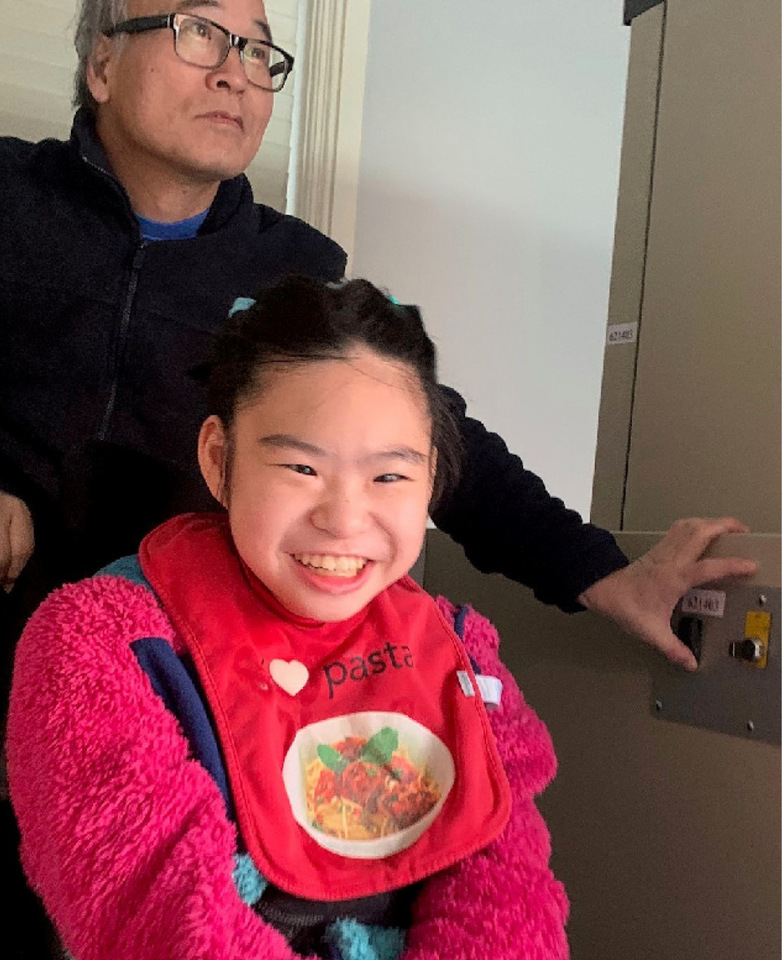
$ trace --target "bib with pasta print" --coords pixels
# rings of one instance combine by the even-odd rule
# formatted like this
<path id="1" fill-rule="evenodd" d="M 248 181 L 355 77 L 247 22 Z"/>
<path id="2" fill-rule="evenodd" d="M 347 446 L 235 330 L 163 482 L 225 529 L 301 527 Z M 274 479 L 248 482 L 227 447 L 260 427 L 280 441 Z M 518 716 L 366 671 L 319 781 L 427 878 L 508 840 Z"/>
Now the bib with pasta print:
<path id="1" fill-rule="evenodd" d="M 149 534 L 139 551 L 142 568 L 192 656 L 216 725 L 243 839 L 260 872 L 275 885 L 298 897 L 335 901 L 380 893 L 423 879 L 490 843 L 502 830 L 510 813 L 510 794 L 481 697 L 466 695 L 458 677 L 476 679 L 461 643 L 432 599 L 407 576 L 391 586 L 347 622 L 323 623 L 297 617 L 285 610 L 244 565 L 234 550 L 226 517 L 200 514 L 174 518 Z"/>

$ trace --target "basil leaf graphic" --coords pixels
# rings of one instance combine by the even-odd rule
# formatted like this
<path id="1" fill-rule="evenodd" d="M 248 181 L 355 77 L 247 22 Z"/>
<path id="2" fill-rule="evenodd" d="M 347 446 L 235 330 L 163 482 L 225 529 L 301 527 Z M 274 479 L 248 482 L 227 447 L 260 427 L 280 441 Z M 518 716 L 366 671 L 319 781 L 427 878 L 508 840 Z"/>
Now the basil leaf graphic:
<path id="1" fill-rule="evenodd" d="M 394 752 L 398 747 L 398 734 L 393 728 L 384 727 L 370 738 L 361 751 L 361 759 L 383 766 L 388 765 Z"/>
<path id="2" fill-rule="evenodd" d="M 328 745 L 321 744 L 317 748 L 317 754 L 326 767 L 336 773 L 340 773 L 347 767 L 348 762 L 339 751 Z"/>

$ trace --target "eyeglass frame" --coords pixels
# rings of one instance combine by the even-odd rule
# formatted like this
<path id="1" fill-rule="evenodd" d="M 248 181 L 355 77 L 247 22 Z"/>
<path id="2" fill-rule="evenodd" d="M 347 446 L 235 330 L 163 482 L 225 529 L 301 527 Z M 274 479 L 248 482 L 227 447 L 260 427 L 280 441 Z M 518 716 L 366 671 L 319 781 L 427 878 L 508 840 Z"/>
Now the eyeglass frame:
<path id="1" fill-rule="evenodd" d="M 276 89 L 264 87 L 247 77 L 248 82 L 257 87 L 275 93 L 281 91 L 294 66 L 294 57 L 270 41 L 257 38 L 249 38 L 234 34 L 224 27 L 208 18 L 178 11 L 170 14 L 131 18 L 114 25 L 103 32 L 108 39 L 120 34 L 135 35 L 158 29 L 171 29 L 174 35 L 174 51 L 180 57 L 177 48 L 179 26 L 175 22 L 176 16 L 183 16 L 210 24 L 230 40 L 224 56 L 215 66 L 207 67 L 180 58 L 184 63 L 206 70 L 215 70 L 222 66 L 233 48 L 236 48 L 241 62 L 244 68 L 243 50 L 249 42 L 260 44 L 277 52 L 283 57 L 283 63 L 277 64 L 270 68 L 270 77 L 276 76 L 281 70 L 285 71 L 281 86 Z"/>

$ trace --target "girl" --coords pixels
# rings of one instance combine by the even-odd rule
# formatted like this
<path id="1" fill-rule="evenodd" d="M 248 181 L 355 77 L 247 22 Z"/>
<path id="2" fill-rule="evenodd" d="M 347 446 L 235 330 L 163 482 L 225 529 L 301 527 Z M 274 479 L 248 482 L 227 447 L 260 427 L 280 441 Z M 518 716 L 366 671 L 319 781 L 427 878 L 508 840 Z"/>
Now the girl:
<path id="1" fill-rule="evenodd" d="M 458 469 L 456 433 L 436 379 L 434 350 L 415 309 L 394 305 L 365 280 L 331 286 L 293 278 L 242 304 L 222 334 L 204 371 L 213 413 L 202 426 L 198 447 L 200 469 L 223 514 L 178 516 L 150 533 L 134 556 L 53 594 L 32 618 L 18 648 L 8 730 L 8 777 L 22 836 L 21 859 L 66 948 L 78 960 L 224 960 L 286 960 L 298 956 L 354 960 L 550 959 L 567 957 L 565 893 L 548 868 L 549 837 L 531 798 L 552 778 L 556 761 L 546 732 L 499 661 L 494 629 L 471 610 L 432 600 L 406 575 L 420 552 L 432 499 L 446 496 Z"/>

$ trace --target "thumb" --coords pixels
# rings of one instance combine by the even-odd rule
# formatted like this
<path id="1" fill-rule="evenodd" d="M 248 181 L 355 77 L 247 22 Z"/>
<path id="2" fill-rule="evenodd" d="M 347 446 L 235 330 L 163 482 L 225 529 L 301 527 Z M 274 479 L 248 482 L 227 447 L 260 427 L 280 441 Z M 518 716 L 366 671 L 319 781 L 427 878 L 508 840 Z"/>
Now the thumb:
<path id="1" fill-rule="evenodd" d="M 660 627 L 659 629 L 651 630 L 643 638 L 666 657 L 670 662 L 691 672 L 697 671 L 698 665 L 697 660 L 692 652 L 673 632 L 669 627 Z"/>

